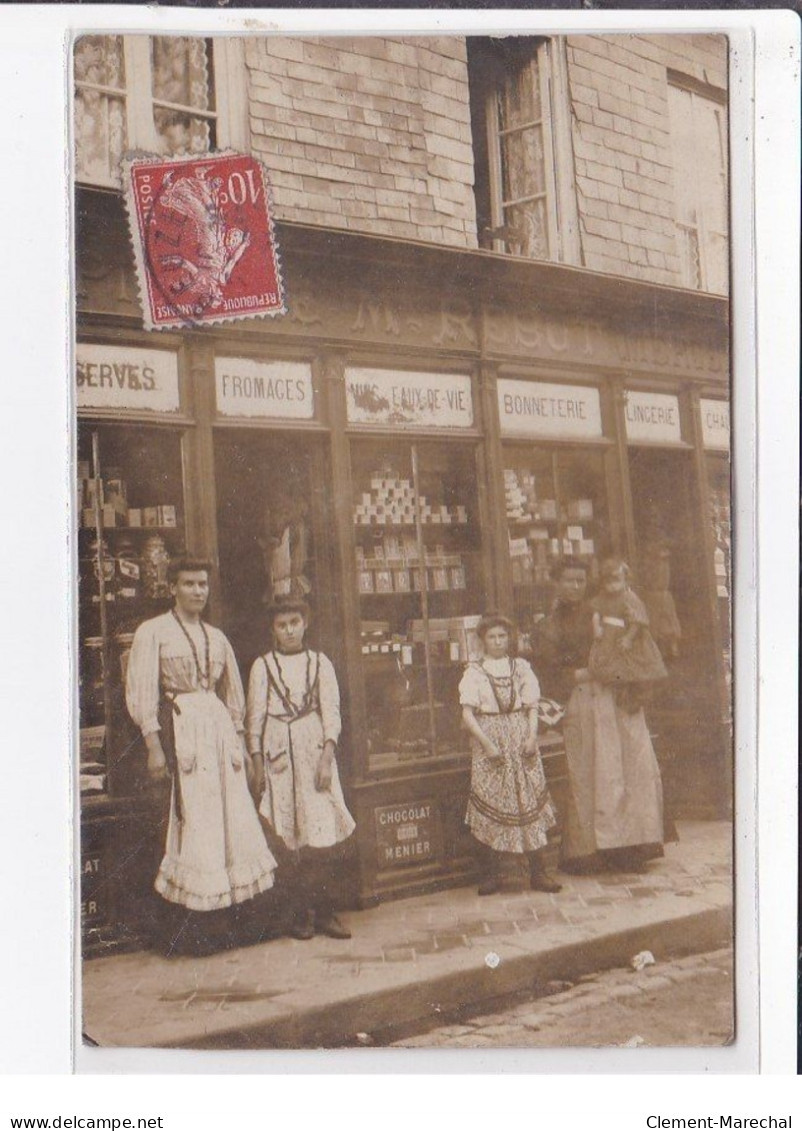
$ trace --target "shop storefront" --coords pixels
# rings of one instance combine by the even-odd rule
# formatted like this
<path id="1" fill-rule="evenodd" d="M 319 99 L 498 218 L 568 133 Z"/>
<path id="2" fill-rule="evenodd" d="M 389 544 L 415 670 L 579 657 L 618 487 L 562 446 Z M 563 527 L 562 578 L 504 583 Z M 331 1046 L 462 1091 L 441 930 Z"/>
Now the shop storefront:
<path id="1" fill-rule="evenodd" d="M 728 387 L 727 307 L 719 298 L 615 280 L 550 265 L 287 225 L 278 227 L 290 304 L 286 318 L 171 334 L 143 333 L 121 209 L 112 197 L 79 200 L 80 235 L 77 366 L 81 693 L 80 746 L 84 857 L 84 920 L 89 946 L 135 937 L 158 854 L 159 819 L 145 791 L 142 750 L 123 709 L 122 682 L 131 633 L 140 621 L 167 606 L 166 563 L 184 545 L 211 558 L 216 567 L 208 616 L 229 635 L 244 674 L 267 643 L 263 609 L 273 593 L 305 593 L 315 609 L 311 643 L 330 654 L 340 678 L 346 726 L 339 757 L 344 787 L 359 830 L 342 897 L 360 904 L 469 881 L 475 865 L 463 821 L 470 765 L 457 702 L 458 677 L 476 648 L 475 624 L 487 607 L 515 610 L 524 646 L 553 596 L 548 572 L 559 557 L 593 562 L 612 552 L 625 555 L 661 610 L 674 604 L 677 624 L 676 686 L 656 708 L 653 727 L 673 769 L 672 804 L 676 813 L 719 812 L 727 806 L 727 605 L 729 558 L 724 414 Z M 559 734 L 544 735 L 544 757 L 557 800 L 564 771 Z M 690 712 L 684 705 L 688 687 L 697 694 Z"/>

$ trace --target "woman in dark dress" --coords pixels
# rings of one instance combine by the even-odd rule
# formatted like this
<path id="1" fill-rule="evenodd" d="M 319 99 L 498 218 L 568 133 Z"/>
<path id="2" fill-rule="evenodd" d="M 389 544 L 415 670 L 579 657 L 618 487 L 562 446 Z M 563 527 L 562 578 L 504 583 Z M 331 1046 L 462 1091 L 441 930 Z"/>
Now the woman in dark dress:
<path id="1" fill-rule="evenodd" d="M 642 708 L 631 714 L 620 709 L 610 688 L 592 679 L 587 666 L 593 639 L 593 611 L 587 598 L 588 574 L 584 565 L 565 561 L 556 570 L 557 597 L 551 613 L 537 628 L 535 652 L 545 694 L 567 705 L 563 726 L 568 778 L 568 793 L 562 839 L 563 868 L 574 871 L 615 870 L 641 870 L 649 859 L 663 854 L 663 800 L 660 773 Z"/>

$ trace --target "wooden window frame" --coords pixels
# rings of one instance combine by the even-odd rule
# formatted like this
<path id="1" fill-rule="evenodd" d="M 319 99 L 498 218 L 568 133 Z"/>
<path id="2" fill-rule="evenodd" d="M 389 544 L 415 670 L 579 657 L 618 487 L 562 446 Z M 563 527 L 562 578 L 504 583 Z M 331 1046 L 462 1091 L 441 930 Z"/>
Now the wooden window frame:
<path id="1" fill-rule="evenodd" d="M 548 245 L 547 261 L 580 264 L 577 205 L 574 186 L 570 118 L 564 41 L 558 37 L 536 42 L 528 67 L 537 63 L 541 110 L 540 117 L 503 133 L 520 132 L 525 129 L 539 127 L 542 132 L 544 160 L 544 190 L 511 202 L 503 201 L 502 131 L 498 130 L 500 83 L 490 87 L 485 96 L 491 224 L 494 229 L 504 227 L 504 210 L 513 204 L 538 199 L 545 199 L 546 226 Z M 493 249 L 503 253 L 507 252 L 507 240 L 498 238 L 493 240 Z"/>
<path id="2" fill-rule="evenodd" d="M 692 289 L 707 293 L 722 293 L 711 289 L 709 255 L 709 232 L 704 209 L 696 202 L 697 224 L 693 226 L 680 221 L 675 214 L 674 221 L 677 232 L 691 232 L 695 238 L 698 257 L 698 282 L 694 285 L 690 283 Z M 727 92 L 718 87 L 703 82 L 683 73 L 667 69 L 668 86 L 691 96 L 691 113 L 694 120 L 694 134 L 697 133 L 695 122 L 695 108 L 700 99 L 726 109 L 727 103 Z M 728 136 L 722 139 L 721 149 L 725 155 L 723 171 L 727 187 L 729 183 L 729 171 L 727 167 Z M 723 233 L 729 249 L 730 235 L 728 230 Z M 679 255 L 684 274 L 686 266 Z"/>
<path id="3" fill-rule="evenodd" d="M 246 150 L 248 137 L 248 125 L 243 40 L 235 37 L 202 37 L 211 43 L 211 65 L 214 77 L 215 107 L 213 111 L 194 110 L 155 98 L 152 91 L 151 46 L 153 36 L 142 34 L 122 35 L 125 87 L 120 90 L 92 83 L 74 82 L 74 90 L 91 89 L 122 101 L 125 108 L 127 151 L 138 150 L 158 154 L 162 149 L 154 118 L 154 107 L 164 107 L 209 120 L 217 127 L 215 149 Z M 76 174 L 76 182 L 92 186 L 120 190 L 121 184 L 112 177 L 87 179 Z"/>

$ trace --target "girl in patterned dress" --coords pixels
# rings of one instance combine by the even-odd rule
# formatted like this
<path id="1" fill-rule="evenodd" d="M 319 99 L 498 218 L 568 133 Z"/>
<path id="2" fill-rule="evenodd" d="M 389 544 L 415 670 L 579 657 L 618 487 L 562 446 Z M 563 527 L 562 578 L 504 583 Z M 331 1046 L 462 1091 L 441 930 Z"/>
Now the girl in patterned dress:
<path id="1" fill-rule="evenodd" d="M 335 757 L 341 726 L 339 689 L 334 669 L 327 657 L 304 646 L 310 611 L 305 601 L 288 598 L 276 602 L 269 614 L 275 648 L 256 659 L 251 669 L 247 699 L 246 738 L 255 766 L 255 790 L 261 797 L 260 812 L 274 834 L 295 859 L 296 918 L 291 933 L 297 938 L 310 939 L 316 932 L 340 939 L 350 938 L 349 930 L 334 913 L 327 890 L 335 862 L 332 849 L 350 836 L 356 826 L 343 798 Z"/>
<path id="2" fill-rule="evenodd" d="M 465 823 L 481 846 L 485 872 L 478 894 L 491 895 L 501 888 L 500 866 L 502 853 L 526 854 L 529 859 L 531 888 L 556 893 L 562 887 L 547 870 L 541 853 L 547 842 L 547 830 L 556 824 L 556 815 L 545 779 L 537 742 L 537 711 L 540 694 L 537 678 L 526 659 L 510 656 L 514 626 L 505 616 L 491 614 L 484 616 L 477 629 L 485 653 L 481 661 L 468 664 L 459 687 L 463 723 L 471 737 L 471 785 Z"/>
<path id="3" fill-rule="evenodd" d="M 127 709 L 144 736 L 149 777 L 155 782 L 172 778 L 170 815 L 164 855 L 154 888 L 167 903 L 182 907 L 181 921 L 170 915 L 168 951 L 216 949 L 221 926 L 214 914 L 244 903 L 272 887 L 276 862 L 268 849 L 247 783 L 252 764 L 244 743 L 244 693 L 232 647 L 222 632 L 200 619 L 209 595 L 210 564 L 194 557 L 173 558 L 168 576 L 175 603 L 170 612 L 142 623 L 135 633 L 127 669 L 126 694 Z M 232 923 L 226 923 L 226 941 L 230 940 Z"/>

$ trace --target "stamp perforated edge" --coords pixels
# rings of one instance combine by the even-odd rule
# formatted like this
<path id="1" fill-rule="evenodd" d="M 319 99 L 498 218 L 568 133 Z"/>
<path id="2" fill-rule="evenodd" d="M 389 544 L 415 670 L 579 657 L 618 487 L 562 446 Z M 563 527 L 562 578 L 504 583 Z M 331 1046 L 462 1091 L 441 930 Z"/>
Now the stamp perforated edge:
<path id="1" fill-rule="evenodd" d="M 129 240 L 134 258 L 136 282 L 144 330 L 151 331 L 199 330 L 206 326 L 282 316 L 288 313 L 287 296 L 280 249 L 275 232 L 275 206 L 272 185 L 267 167 L 252 154 L 226 149 L 190 157 L 167 157 L 138 150 L 126 151 L 121 160 L 121 171 L 124 201 L 127 215 Z M 274 309 L 254 312 L 226 313 L 196 321 L 190 318 L 177 318 L 168 322 L 154 323 L 152 319 L 147 267 L 145 261 L 143 234 L 139 230 L 139 221 L 133 183 L 133 169 L 148 165 L 185 165 L 227 157 L 244 157 L 254 162 L 259 171 L 267 205 L 267 222 L 280 305 Z"/>

